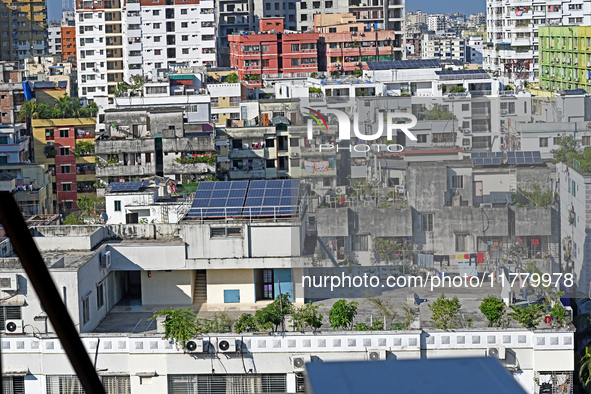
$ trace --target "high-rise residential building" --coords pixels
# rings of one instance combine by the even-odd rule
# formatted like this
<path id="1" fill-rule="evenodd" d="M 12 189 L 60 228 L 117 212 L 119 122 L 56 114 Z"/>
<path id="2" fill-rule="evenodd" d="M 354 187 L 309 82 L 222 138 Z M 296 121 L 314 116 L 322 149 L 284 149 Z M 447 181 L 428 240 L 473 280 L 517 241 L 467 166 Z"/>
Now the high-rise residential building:
<path id="1" fill-rule="evenodd" d="M 475 14 L 471 14 L 469 17 L 469 21 L 475 25 L 478 26 L 486 24 L 486 14 L 484 13 L 477 13 Z"/>
<path id="2" fill-rule="evenodd" d="M 43 55 L 47 53 L 48 46 L 47 37 L 47 14 L 46 1 L 42 0 L 0 0 L 0 61 L 20 60 L 32 56 Z"/>
<path id="3" fill-rule="evenodd" d="M 516 5 L 508 0 L 499 1 L 487 0 L 487 40 L 489 44 L 484 53 L 484 68 L 493 71 L 498 75 L 508 77 L 512 80 L 523 80 L 536 83 L 539 79 L 538 34 L 538 27 L 545 25 L 549 26 L 572 25 L 591 25 L 591 0 L 583 0 L 577 4 L 571 3 L 563 3 L 559 4 L 549 1 L 524 1 Z"/>
<path id="4" fill-rule="evenodd" d="M 466 38 L 466 61 L 471 63 L 482 64 L 483 60 L 484 45 L 482 37 L 478 36 L 475 36 Z"/>
<path id="5" fill-rule="evenodd" d="M 66 118 L 64 119 L 33 119 L 32 124 L 34 143 L 35 163 L 46 164 L 51 171 L 55 206 L 55 212 L 66 213 L 77 209 L 77 199 L 84 195 L 94 194 L 96 181 L 94 149 L 96 118 Z"/>
<path id="6" fill-rule="evenodd" d="M 435 59 L 448 60 L 450 59 L 462 61 L 466 61 L 466 40 L 463 38 L 442 36 L 431 34 L 424 34 L 421 48 L 422 50 L 422 57 L 426 59 Z"/>
<path id="7" fill-rule="evenodd" d="M 428 30 L 436 32 L 445 32 L 447 23 L 447 19 L 446 16 L 442 15 L 431 15 L 427 17 L 427 20 Z"/>
<path id="8" fill-rule="evenodd" d="M 219 30 L 218 40 L 219 62 L 220 66 L 230 66 L 228 37 L 235 33 L 256 30 L 258 18 L 284 18 L 284 26 L 285 30 L 311 31 L 314 27 L 314 16 L 319 15 L 352 13 L 358 22 L 365 24 L 364 30 L 394 30 L 400 33 L 398 39 L 403 40 L 405 28 L 405 0 L 337 0 L 327 1 L 305 0 L 301 1 L 285 0 L 277 2 L 268 0 L 257 0 L 253 2 L 245 0 L 220 0 L 216 11 Z"/>
<path id="9" fill-rule="evenodd" d="M 77 5 L 76 15 L 79 95 L 83 98 L 96 101 L 99 106 L 104 108 L 117 95 L 117 85 L 122 82 L 129 82 L 136 74 L 152 79 L 163 77 L 166 72 L 196 66 L 214 66 L 216 61 L 214 14 L 213 0 L 198 1 L 194 0 L 129 0 L 125 2 L 118 0 L 100 2 L 80 1 Z"/>
<path id="10" fill-rule="evenodd" d="M 540 26 L 538 33 L 540 69 L 539 79 L 541 88 L 548 90 L 570 90 L 582 88 L 588 91 L 591 87 L 591 26 Z"/>
<path id="11" fill-rule="evenodd" d="M 75 30 L 75 11 L 64 11 L 60 22 L 51 22 L 51 23 L 48 29 L 48 53 L 51 55 L 62 55 L 63 60 L 67 62 L 69 58 L 72 62 L 75 62 L 76 53 Z"/>

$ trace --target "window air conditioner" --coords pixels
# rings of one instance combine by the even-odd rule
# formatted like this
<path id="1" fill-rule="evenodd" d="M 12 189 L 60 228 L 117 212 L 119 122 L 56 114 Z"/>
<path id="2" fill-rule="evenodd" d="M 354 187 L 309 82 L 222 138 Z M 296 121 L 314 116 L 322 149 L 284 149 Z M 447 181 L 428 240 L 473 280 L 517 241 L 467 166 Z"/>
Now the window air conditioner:
<path id="1" fill-rule="evenodd" d="M 5 291 L 17 291 L 18 289 L 18 277 L 16 273 L 12 273 L 8 274 L 0 274 L 0 290 Z"/>
<path id="2" fill-rule="evenodd" d="M 294 372 L 303 372 L 305 369 L 305 364 L 311 362 L 311 356 L 309 355 L 299 355 L 295 356 L 292 356 L 291 359 Z"/>

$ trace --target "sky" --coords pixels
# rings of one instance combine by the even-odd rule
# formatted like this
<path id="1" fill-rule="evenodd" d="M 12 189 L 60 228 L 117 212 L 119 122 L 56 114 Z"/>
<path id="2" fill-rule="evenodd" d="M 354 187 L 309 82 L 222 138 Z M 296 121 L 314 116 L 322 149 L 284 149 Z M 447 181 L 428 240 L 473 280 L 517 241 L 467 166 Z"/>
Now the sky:
<path id="1" fill-rule="evenodd" d="M 415 11 L 420 10 L 426 13 L 452 13 L 459 12 L 466 15 L 481 12 L 485 12 L 485 0 L 468 1 L 464 0 L 447 0 L 443 1 L 439 0 L 406 0 L 406 11 Z M 49 20 L 57 20 L 61 19 L 62 10 L 61 9 L 61 0 L 47 0 L 48 8 L 48 16 Z"/>

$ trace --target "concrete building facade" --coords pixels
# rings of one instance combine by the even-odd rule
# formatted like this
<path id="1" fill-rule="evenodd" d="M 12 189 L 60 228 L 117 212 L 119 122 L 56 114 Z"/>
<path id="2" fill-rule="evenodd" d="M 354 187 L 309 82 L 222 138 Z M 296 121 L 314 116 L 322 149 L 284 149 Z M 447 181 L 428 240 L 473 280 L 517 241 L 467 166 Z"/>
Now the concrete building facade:
<path id="1" fill-rule="evenodd" d="M 47 54 L 48 47 L 47 36 L 47 8 L 45 0 L 40 2 L 33 0 L 4 0 L 0 3 L 3 9 L 0 14 L 1 47 L 0 59 L 3 61 L 23 60 L 28 57 L 33 56 L 38 56 Z"/>

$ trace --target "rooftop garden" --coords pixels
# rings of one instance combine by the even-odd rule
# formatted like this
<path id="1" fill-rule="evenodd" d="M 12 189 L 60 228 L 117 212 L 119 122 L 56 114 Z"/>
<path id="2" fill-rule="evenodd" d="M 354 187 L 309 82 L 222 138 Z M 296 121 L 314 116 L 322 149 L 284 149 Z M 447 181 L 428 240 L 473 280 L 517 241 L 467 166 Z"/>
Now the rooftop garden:
<path id="1" fill-rule="evenodd" d="M 84 107 L 79 99 L 70 97 L 64 94 L 64 96 L 60 97 L 52 107 L 44 103 L 38 103 L 33 99 L 26 101 L 21 107 L 19 114 L 19 119 L 53 119 L 78 118 L 95 117 L 98 112 L 98 107 L 95 102 L 90 102 L 87 107 Z"/>

